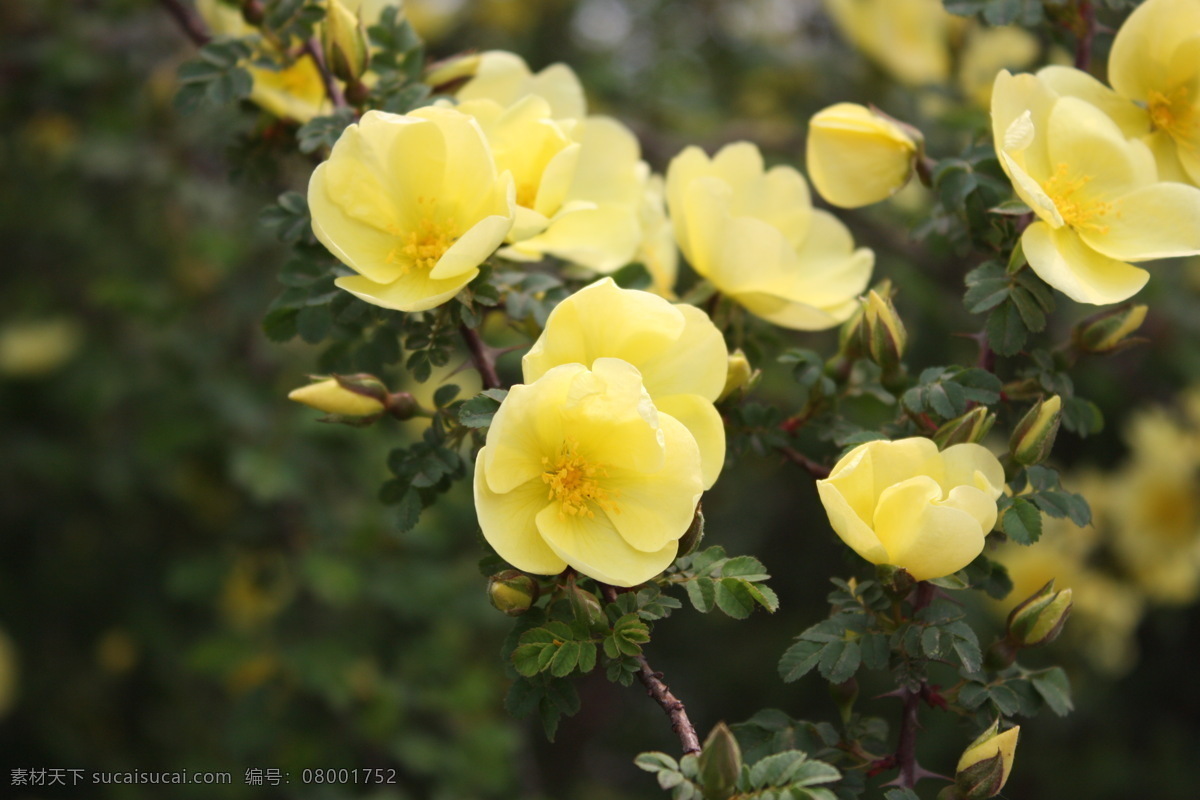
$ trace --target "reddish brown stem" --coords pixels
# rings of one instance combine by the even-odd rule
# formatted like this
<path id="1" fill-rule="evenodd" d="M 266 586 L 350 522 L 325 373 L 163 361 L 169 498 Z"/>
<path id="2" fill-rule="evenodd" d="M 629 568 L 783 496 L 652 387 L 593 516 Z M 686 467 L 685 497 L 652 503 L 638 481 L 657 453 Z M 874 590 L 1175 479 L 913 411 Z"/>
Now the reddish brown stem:
<path id="1" fill-rule="evenodd" d="M 190 8 L 186 6 L 179 0 L 160 0 L 161 5 L 171 14 L 187 37 L 198 46 L 203 46 L 211 42 L 211 37 L 202 21 L 196 16 Z"/>
<path id="2" fill-rule="evenodd" d="M 814 461 L 801 453 L 790 447 L 785 446 L 779 448 L 780 452 L 790 461 L 799 466 L 809 473 L 814 478 L 820 480 L 828 477 L 830 473 L 830 469 Z"/>
<path id="3" fill-rule="evenodd" d="M 319 41 L 315 37 L 308 40 L 304 46 L 304 50 L 313 60 L 317 67 L 327 94 L 330 100 L 336 108 L 342 108 L 347 106 L 347 102 L 341 89 L 331 73 L 324 59 Z"/>
<path id="4" fill-rule="evenodd" d="M 1077 31 L 1077 41 L 1074 62 L 1075 68 L 1086 72 L 1090 65 L 1093 39 L 1096 27 L 1095 14 L 1090 0 L 1081 0 L 1078 9 L 1080 30 Z"/>
<path id="5" fill-rule="evenodd" d="M 484 343 L 476 330 L 463 325 L 459 328 L 467 348 L 472 362 L 480 375 L 483 389 L 504 388 L 498 375 L 491 351 Z"/>
<path id="6" fill-rule="evenodd" d="M 636 659 L 639 665 L 638 678 L 647 690 L 647 694 L 657 702 L 670 719 L 672 728 L 678 737 L 684 754 L 699 753 L 701 748 L 697 733 L 689 718 L 684 704 L 674 695 L 663 679 L 662 673 L 654 671 L 650 666 L 645 656 L 641 654 Z M 617 592 L 614 586 L 601 584 L 603 594 L 607 602 L 616 602 Z"/>

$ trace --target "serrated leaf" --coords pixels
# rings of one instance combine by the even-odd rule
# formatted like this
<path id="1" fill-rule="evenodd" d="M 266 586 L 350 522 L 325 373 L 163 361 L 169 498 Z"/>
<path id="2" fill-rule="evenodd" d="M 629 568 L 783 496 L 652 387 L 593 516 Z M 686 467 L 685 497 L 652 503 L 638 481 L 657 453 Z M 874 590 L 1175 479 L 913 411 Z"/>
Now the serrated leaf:
<path id="1" fill-rule="evenodd" d="M 412 530 L 419 520 L 423 507 L 419 494 L 414 490 L 409 490 L 397 504 L 396 517 L 397 530 L 402 533 Z"/>
<path id="2" fill-rule="evenodd" d="M 1020 699 L 1017 693 L 1009 687 L 1002 684 L 990 687 L 989 692 L 990 698 L 997 709 L 1003 716 L 1010 716 L 1016 714 L 1020 708 Z"/>
<path id="3" fill-rule="evenodd" d="M 679 772 L 679 764 L 674 758 L 667 754 L 655 751 L 640 753 L 634 760 L 635 766 L 645 771 L 650 772 L 670 771 Z"/>
<path id="4" fill-rule="evenodd" d="M 860 646 L 863 664 L 870 669 L 882 669 L 887 666 L 890 655 L 890 649 L 887 635 L 877 632 L 870 632 L 860 639 Z"/>
<path id="5" fill-rule="evenodd" d="M 715 586 L 715 598 L 718 607 L 729 616 L 736 619 L 746 619 L 754 609 L 755 605 L 754 599 L 748 589 L 748 585 L 744 580 L 737 578 L 722 578 Z"/>
<path id="6" fill-rule="evenodd" d="M 532 682 L 523 678 L 518 678 L 510 687 L 504 702 L 506 710 L 514 717 L 523 718 L 533 712 L 543 695 L 541 688 Z"/>
<path id="7" fill-rule="evenodd" d="M 753 556 L 740 556 L 729 559 L 721 568 L 721 574 L 725 577 L 735 577 L 752 582 L 759 582 L 770 578 L 761 562 Z"/>
<path id="8" fill-rule="evenodd" d="M 557 649 L 549 663 L 550 672 L 555 677 L 564 677 L 574 670 L 579 661 L 580 643 L 576 641 L 564 641 Z"/>
<path id="9" fill-rule="evenodd" d="M 1074 708 L 1070 693 L 1070 683 L 1065 671 L 1060 667 L 1053 667 L 1043 672 L 1035 673 L 1031 678 L 1033 687 L 1055 714 L 1059 716 L 1064 716 Z"/>
<path id="10" fill-rule="evenodd" d="M 924 629 L 921 635 L 921 649 L 925 656 L 931 659 L 938 659 L 941 655 L 941 633 L 939 628 L 931 626 Z"/>
<path id="11" fill-rule="evenodd" d="M 993 351 L 1002 356 L 1011 356 L 1019 353 L 1028 338 L 1028 331 L 1021 317 L 1020 313 L 1012 302 L 1005 302 L 994 309 L 989 317 L 986 327 L 989 343 Z"/>
<path id="12" fill-rule="evenodd" d="M 791 771 L 785 776 L 786 788 L 798 788 L 830 783 L 841 779 L 841 772 L 833 766 L 821 761 L 807 759 L 795 765 Z"/>
<path id="13" fill-rule="evenodd" d="M 708 613 L 714 608 L 716 600 L 716 585 L 713 579 L 705 577 L 700 577 L 684 584 L 690 602 L 700 613 Z"/>
<path id="14" fill-rule="evenodd" d="M 1031 293 L 1022 287 L 1017 287 L 1010 293 L 1010 299 L 1017 310 L 1025 327 L 1030 331 L 1039 332 L 1045 328 L 1046 322 L 1046 315 Z"/>
<path id="15" fill-rule="evenodd" d="M 1031 545 L 1040 538 L 1042 530 L 1041 514 L 1036 506 L 1023 498 L 1017 496 L 1004 512 L 1001 518 L 1001 528 L 1007 536 L 1015 542 L 1024 545 Z"/>
<path id="16" fill-rule="evenodd" d="M 597 646 L 592 642 L 579 642 L 578 668 L 581 674 L 585 674 L 590 673 L 595 667 L 597 660 Z"/>
<path id="17" fill-rule="evenodd" d="M 791 645 L 783 654 L 778 665 L 778 669 L 781 679 L 788 683 L 795 681 L 809 672 L 819 664 L 824 644 L 807 640 L 799 640 Z"/>
<path id="18" fill-rule="evenodd" d="M 843 683 L 854 675 L 861 663 L 861 649 L 857 641 L 846 641 L 842 642 L 832 642 L 826 645 L 819 664 L 820 673 L 824 678 L 832 683 Z"/>

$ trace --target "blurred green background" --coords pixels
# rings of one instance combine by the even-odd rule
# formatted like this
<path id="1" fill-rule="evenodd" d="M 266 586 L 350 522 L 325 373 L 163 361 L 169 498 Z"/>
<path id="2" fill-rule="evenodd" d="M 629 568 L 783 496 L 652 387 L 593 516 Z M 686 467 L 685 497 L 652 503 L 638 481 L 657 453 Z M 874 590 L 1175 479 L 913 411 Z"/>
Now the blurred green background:
<path id="1" fill-rule="evenodd" d="M 24 798 L 651 798 L 664 796 L 631 762 L 640 750 L 678 748 L 662 713 L 637 687 L 622 691 L 597 674 L 579 682 L 584 707 L 548 745 L 535 721 L 512 721 L 501 707 L 507 683 L 496 655 L 509 622 L 488 606 L 475 562 L 484 554 L 464 486 L 403 535 L 376 497 L 389 449 L 420 434 L 393 423 L 361 431 L 313 423 L 316 414 L 283 399 L 314 367 L 317 351 L 300 343 L 271 344 L 260 331 L 284 251 L 258 224 L 258 210 L 286 188 L 303 190 L 310 165 L 300 160 L 229 174 L 264 137 L 291 135 L 248 107 L 181 117 L 172 108 L 175 68 L 194 51 L 158 4 L 147 0 L 6 0 L 0 14 L 0 443 L 0 796 Z M 985 118 L 947 95 L 906 90 L 845 44 L 815 1 L 487 0 L 412 4 L 412 18 L 438 58 L 467 48 L 516 50 L 536 69 L 562 59 L 578 70 L 594 107 L 630 123 L 656 171 L 684 146 L 752 139 L 775 159 L 802 166 L 804 121 L 835 100 L 873 101 L 897 117 L 940 116 L 951 133 L 928 136 L 935 147 Z M 659 625 L 648 653 L 704 731 L 770 706 L 810 720 L 836 717 L 820 679 L 781 684 L 774 665 L 793 635 L 822 617 L 830 575 L 865 574 L 830 534 L 807 475 L 775 458 L 748 454 L 707 495 L 708 543 L 759 556 L 772 571 L 783 609 L 742 623 L 685 611 Z M 1077 691 L 1074 715 L 1027 722 L 1006 797 L 1195 798 L 1194 764 L 1200 753 L 1200 684 L 1194 677 L 1200 616 L 1193 604 L 1153 608 L 1135 632 L 1136 661 L 1123 672 L 1102 671 L 1068 639 L 1040 659 L 1068 663 Z M 1077 387 L 1105 410 L 1109 425 L 1097 438 L 1061 437 L 1061 463 L 1112 468 L 1125 458 L 1122 420 L 1138 407 L 1167 402 L 1200 376 L 1196 263 L 1162 266 L 1139 300 L 1150 304 L 1149 347 L 1080 367 Z M 918 366 L 974 360 L 974 344 L 952 336 L 980 325 L 959 309 L 963 261 L 951 252 L 910 241 L 902 221 L 923 203 L 918 191 L 910 203 L 845 214 L 860 241 L 878 249 L 877 275 L 894 279 Z M 55 768 L 100 772 L 210 770 L 232 773 L 231 786 L 13 786 L 14 770 Z M 953 720 L 927 712 L 919 757 L 934 771 L 949 771 L 970 732 Z M 394 769 L 394 786 L 303 785 L 302 772 L 318 768 Z M 781 334 L 781 343 L 832 352 L 834 335 Z M 246 785 L 249 769 L 287 772 L 287 785 Z M 788 378 L 782 373 L 765 381 L 760 396 L 787 403 Z M 864 700 L 865 710 L 895 720 L 897 702 Z M 1084 312 L 1060 302 L 1061 331 Z"/>

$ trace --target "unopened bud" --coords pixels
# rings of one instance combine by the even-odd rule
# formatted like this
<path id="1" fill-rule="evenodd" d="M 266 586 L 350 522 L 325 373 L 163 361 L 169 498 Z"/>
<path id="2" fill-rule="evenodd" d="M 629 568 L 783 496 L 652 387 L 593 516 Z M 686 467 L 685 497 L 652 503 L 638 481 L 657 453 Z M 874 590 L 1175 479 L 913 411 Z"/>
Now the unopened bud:
<path id="1" fill-rule="evenodd" d="M 565 593 L 575 616 L 580 622 L 586 625 L 596 625 L 606 622 L 606 617 L 600 602 L 594 593 L 581 588 L 572 581 L 567 586 Z"/>
<path id="2" fill-rule="evenodd" d="M 956 444 L 967 443 L 979 443 L 991 429 L 996 419 L 995 414 L 990 412 L 985 406 L 978 406 L 969 412 L 947 422 L 940 427 L 933 435 L 933 440 L 941 450 Z"/>
<path id="3" fill-rule="evenodd" d="M 864 314 L 864 338 L 870 358 L 883 369 L 885 373 L 893 371 L 898 368 L 907 344 L 907 335 L 906 330 L 889 296 L 873 289 L 868 293 Z"/>
<path id="4" fill-rule="evenodd" d="M 425 74 L 424 82 L 433 88 L 435 92 L 442 93 L 452 92 L 461 84 L 474 77 L 481 63 L 481 55 L 477 53 L 472 53 L 453 57 L 430 64 Z"/>
<path id="5" fill-rule="evenodd" d="M 364 25 L 358 15 L 351 11 L 339 0 L 327 0 L 327 12 L 322 27 L 322 43 L 328 68 L 338 78 L 350 84 L 357 84 L 368 68 L 370 57 L 368 41 Z"/>
<path id="6" fill-rule="evenodd" d="M 705 800 L 726 800 L 734 795 L 737 782 L 742 770 L 742 756 L 736 739 L 725 723 L 720 722 L 713 729 L 705 741 L 698 759 L 699 773 L 704 790 Z"/>
<path id="7" fill-rule="evenodd" d="M 1068 588 L 1057 592 L 1053 590 L 1053 579 L 1036 593 L 1020 603 L 1010 612 L 1007 622 L 1009 636 L 1020 646 L 1030 647 L 1051 642 L 1059 635 L 1072 609 L 1072 590 Z"/>
<path id="8" fill-rule="evenodd" d="M 901 599 L 907 596 L 912 589 L 916 585 L 916 581 L 908 571 L 900 567 L 887 564 L 876 565 L 876 577 L 880 584 L 887 594 L 896 599 Z"/>
<path id="9" fill-rule="evenodd" d="M 532 577 L 515 570 L 507 570 L 490 577 L 487 586 L 487 594 L 493 606 L 508 616 L 520 616 L 530 609 L 539 596 L 539 585 Z"/>
<path id="10" fill-rule="evenodd" d="M 726 382 L 717 399 L 719 401 L 724 399 L 734 392 L 747 384 L 750 380 L 753 372 L 749 361 L 740 348 L 729 354 L 728 358 Z"/>
<path id="11" fill-rule="evenodd" d="M 372 375 L 360 374 L 349 376 L 333 376 L 293 390 L 289 393 L 288 398 L 334 416 L 348 418 L 363 418 L 376 416 L 386 410 L 388 394 L 386 387 Z"/>
<path id="12" fill-rule="evenodd" d="M 806 159 L 810 179 L 821 196 L 833 205 L 845 208 L 857 208 L 887 199 L 906 185 L 913 174 L 915 158 L 919 148 L 920 132 L 865 106 L 851 103 L 838 103 L 820 111 L 809 120 Z"/>
<path id="13" fill-rule="evenodd" d="M 1007 780 L 1012 768 L 1020 727 L 1016 726 L 999 733 L 999 719 L 970 745 L 961 757 L 956 769 L 955 786 L 963 800 L 985 800 L 999 794 Z"/>
<path id="14" fill-rule="evenodd" d="M 852 361 L 862 357 L 867 353 L 864 343 L 863 325 L 865 310 L 865 301 L 861 301 L 854 312 L 842 325 L 839 330 L 839 356 L 848 361 Z"/>
<path id="15" fill-rule="evenodd" d="M 387 409 L 390 414 L 397 419 L 402 421 L 410 419 L 415 416 L 419 408 L 418 404 L 413 395 L 407 392 L 396 392 L 387 396 Z"/>
<path id="16" fill-rule="evenodd" d="M 860 693 L 860 688 L 856 679 L 852 677 L 848 680 L 841 683 L 829 685 L 830 695 L 838 709 L 843 724 L 848 725 L 852 717 L 854 705 Z"/>
<path id="17" fill-rule="evenodd" d="M 677 558 L 689 554 L 697 548 L 703 539 L 705 531 L 705 518 L 702 511 L 702 503 L 698 503 L 694 515 L 692 523 L 679 540 Z"/>
<path id="18" fill-rule="evenodd" d="M 1047 399 L 1040 398 L 1034 406 L 1018 424 L 1010 440 L 1010 452 L 1018 463 L 1028 466 L 1040 463 L 1048 457 L 1052 449 L 1061 420 L 1061 396 L 1055 395 Z"/>
<path id="19" fill-rule="evenodd" d="M 1134 344 L 1140 340 L 1128 338 L 1143 325 L 1149 306 L 1128 304 L 1123 306 L 1105 311 L 1087 318 L 1076 325 L 1072 333 L 1073 339 L 1077 347 L 1087 352 L 1098 353 L 1106 353 L 1118 351 Z"/>

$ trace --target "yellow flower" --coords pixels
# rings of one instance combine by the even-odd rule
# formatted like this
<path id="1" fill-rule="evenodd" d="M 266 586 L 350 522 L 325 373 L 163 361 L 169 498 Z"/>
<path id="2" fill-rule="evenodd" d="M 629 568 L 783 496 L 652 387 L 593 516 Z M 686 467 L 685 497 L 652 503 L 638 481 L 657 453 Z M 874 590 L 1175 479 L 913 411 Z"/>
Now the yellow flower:
<path id="1" fill-rule="evenodd" d="M 308 199 L 315 236 L 340 260 L 360 275 L 339 278 L 335 284 L 371 304 L 404 311 L 426 310 L 446 302 L 478 274 L 478 266 L 499 247 L 513 222 L 513 182 L 508 174 L 498 175 L 487 141 L 473 119 L 449 108 L 427 107 L 402 116 L 372 110 L 344 132 L 335 145 L 328 160 L 317 167 L 309 182 Z"/>
<path id="2" fill-rule="evenodd" d="M 77 323 L 67 317 L 51 317 L 38 320 L 14 321 L 0 327 L 0 377 L 29 378 L 47 375 L 59 369 L 77 353 L 84 339 L 84 332 Z"/>
<path id="3" fill-rule="evenodd" d="M 667 171 L 667 201 L 679 246 L 693 268 L 720 290 L 757 315 L 781 327 L 808 330 L 828 329 L 851 317 L 858 305 L 855 298 L 866 287 L 875 260 L 872 250 L 855 248 L 849 231 L 828 212 L 813 209 L 805 179 L 792 167 L 778 166 L 766 171 L 756 145 L 743 142 L 726 146 L 711 159 L 698 148 L 690 146 L 672 160 Z"/>
<path id="4" fill-rule="evenodd" d="M 933 441 L 918 437 L 894 441 L 873 441 L 857 446 L 837 462 L 828 478 L 817 482 L 818 492 L 835 532 L 857 553 L 873 564 L 889 564 L 906 569 L 918 581 L 950 575 L 970 563 L 983 549 L 985 538 L 998 518 L 996 502 L 1005 485 L 1003 468 L 992 453 L 978 444 L 958 444 L 939 452 Z"/>
<path id="5" fill-rule="evenodd" d="M 825 7 L 842 33 L 858 48 L 899 81 L 911 86 L 944 82 L 950 73 L 949 35 L 952 18 L 944 9 L 941 0 L 825 0 Z"/>
<path id="6" fill-rule="evenodd" d="M 642 236 L 636 259 L 643 264 L 651 279 L 650 290 L 667 299 L 675 299 L 674 289 L 678 272 L 678 255 L 672 223 L 666 213 L 665 202 L 665 185 L 662 175 L 651 174 L 646 182 L 638 213 Z"/>
<path id="7" fill-rule="evenodd" d="M 524 382 L 532 383 L 560 364 L 577 363 L 590 367 L 597 359 L 618 358 L 634 366 L 656 407 L 683 423 L 698 443 L 704 474 L 704 488 L 711 488 L 722 468 L 725 454 L 724 423 L 713 405 L 724 386 L 727 375 L 728 353 L 721 333 L 702 310 L 686 304 L 673 305 L 661 297 L 643 291 L 622 289 L 607 277 L 566 298 L 550 313 L 543 333 L 522 360 Z"/>
<path id="8" fill-rule="evenodd" d="M 1109 79 L 1118 94 L 1143 108 L 1152 133 L 1148 143 L 1161 160 L 1175 159 L 1193 184 L 1200 185 L 1200 3 L 1195 0 L 1147 0 L 1130 15 L 1114 39 L 1109 61 Z"/>
<path id="9" fill-rule="evenodd" d="M 1118 125 L 1100 109 L 1077 97 L 1061 96 L 1038 76 L 1000 72 L 996 79 L 992 102 L 992 122 L 997 154 L 1019 197 L 1039 216 L 1025 231 L 1020 243 L 1031 266 L 1044 281 L 1080 303 L 1107 304 L 1125 300 L 1140 290 L 1149 274 L 1129 262 L 1200 253 L 1200 189 L 1182 184 L 1158 182 L 1154 158 L 1147 146 L 1139 141 L 1127 141 Z"/>
<path id="10" fill-rule="evenodd" d="M 857 208 L 887 199 L 906 185 L 912 175 L 917 147 L 911 136 L 893 121 L 861 105 L 850 103 L 839 103 L 821 110 L 809 120 L 806 155 L 807 170 L 815 188 L 831 204 L 845 208 Z"/>
<path id="11" fill-rule="evenodd" d="M 364 391 L 357 391 L 344 385 L 337 378 L 329 378 L 291 390 L 287 398 L 326 413 L 352 417 L 363 417 L 380 414 L 386 410 L 386 389 L 380 383 L 375 394 L 369 394 Z"/>
<path id="12" fill-rule="evenodd" d="M 1027 30 L 1016 25 L 989 27 L 976 24 L 969 27 L 966 31 L 957 69 L 958 83 L 963 94 L 981 108 L 989 108 L 995 75 L 1002 69 L 1021 70 L 1034 63 L 1038 57 L 1041 47 L 1037 37 Z"/>
<path id="13" fill-rule="evenodd" d="M 577 363 L 555 367 L 533 383 L 514 386 L 497 412 L 476 462 L 474 484 L 477 515 L 485 538 L 506 561 L 526 573 L 553 575 L 569 566 L 597 580 L 619 586 L 634 586 L 655 576 L 675 560 L 679 539 L 691 524 L 703 487 L 699 450 L 688 429 L 674 417 L 655 408 L 636 368 L 619 359 L 599 358 L 590 369 Z"/>
<path id="14" fill-rule="evenodd" d="M 518 260 L 541 260 L 547 253 L 601 272 L 612 272 L 634 259 L 643 238 L 640 216 L 650 169 L 641 159 L 637 138 L 621 123 L 603 116 L 586 116 L 580 83 L 568 66 L 557 64 L 534 76 L 518 55 L 493 51 L 482 56 L 476 76 L 459 90 L 457 109 L 476 118 L 490 143 L 499 169 L 512 171 L 516 185 L 517 215 L 503 255 Z"/>

